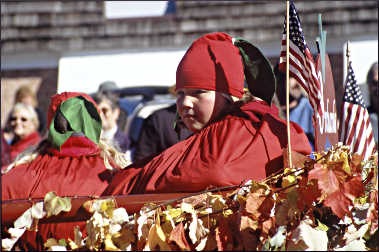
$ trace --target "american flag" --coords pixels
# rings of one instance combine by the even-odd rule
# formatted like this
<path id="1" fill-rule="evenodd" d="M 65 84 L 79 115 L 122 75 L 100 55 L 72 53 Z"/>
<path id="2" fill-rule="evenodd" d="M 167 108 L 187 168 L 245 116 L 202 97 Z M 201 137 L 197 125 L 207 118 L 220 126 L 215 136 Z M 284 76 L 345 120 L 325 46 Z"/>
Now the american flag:
<path id="1" fill-rule="evenodd" d="M 323 115 L 321 107 L 323 96 L 322 90 L 319 79 L 317 75 L 313 58 L 304 38 L 303 32 L 300 24 L 300 20 L 293 2 L 290 0 L 289 7 L 289 72 L 291 77 L 295 78 L 308 94 L 310 102 L 315 112 L 313 114 L 314 126 L 318 115 L 321 119 Z M 286 17 L 284 23 L 284 29 L 281 46 L 279 68 L 282 72 L 286 72 Z"/>
<path id="2" fill-rule="evenodd" d="M 362 93 L 355 78 L 355 74 L 349 61 L 345 90 L 343 98 L 342 113 L 342 118 L 340 126 L 340 140 L 346 145 L 350 146 L 352 152 L 362 154 L 364 159 L 368 159 L 368 157 L 374 154 L 376 150 L 376 147 L 368 112 L 362 96 Z"/>

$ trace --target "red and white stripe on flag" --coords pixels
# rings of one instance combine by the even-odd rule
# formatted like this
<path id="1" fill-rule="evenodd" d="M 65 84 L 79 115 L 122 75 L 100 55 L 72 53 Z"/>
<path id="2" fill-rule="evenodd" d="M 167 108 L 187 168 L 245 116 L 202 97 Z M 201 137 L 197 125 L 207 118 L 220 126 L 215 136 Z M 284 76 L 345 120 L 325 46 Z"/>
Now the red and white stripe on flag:
<path id="1" fill-rule="evenodd" d="M 318 76 L 316 72 L 314 60 L 304 38 L 303 32 L 300 24 L 300 20 L 296 12 L 295 6 L 291 0 L 290 2 L 289 17 L 289 73 L 291 77 L 295 78 L 308 94 L 309 100 L 315 113 L 313 113 L 313 123 L 316 128 L 316 123 L 317 117 L 321 118 L 323 115 L 322 108 L 323 100 L 323 93 Z M 286 18 L 284 24 L 284 29 L 281 46 L 279 69 L 284 73 L 286 69 L 286 42 L 287 44 L 286 35 Z"/>
<path id="2" fill-rule="evenodd" d="M 351 62 L 349 62 L 348 68 L 348 72 L 343 100 L 342 111 L 342 119 L 340 125 L 340 140 L 346 145 L 350 146 L 352 152 L 364 155 L 363 156 L 364 160 L 366 160 L 376 152 L 376 146 L 370 121 L 368 112 L 364 103 L 361 91 L 355 78 L 354 72 L 351 66 Z"/>

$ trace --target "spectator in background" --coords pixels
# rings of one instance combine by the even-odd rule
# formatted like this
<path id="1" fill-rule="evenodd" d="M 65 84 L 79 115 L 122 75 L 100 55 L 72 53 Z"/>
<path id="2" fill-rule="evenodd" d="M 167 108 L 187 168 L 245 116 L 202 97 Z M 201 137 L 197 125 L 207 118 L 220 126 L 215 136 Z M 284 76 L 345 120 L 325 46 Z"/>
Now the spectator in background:
<path id="1" fill-rule="evenodd" d="M 366 81 L 368 86 L 370 99 L 370 105 L 368 108 L 368 110 L 372 127 L 374 135 L 375 141 L 377 144 L 378 142 L 378 105 L 379 107 L 378 98 L 378 62 L 374 62 L 376 63 L 373 63 L 368 72 Z"/>
<path id="2" fill-rule="evenodd" d="M 290 77 L 289 82 L 289 113 L 290 111 L 289 119 L 294 122 L 301 126 L 307 136 L 313 152 L 315 149 L 315 130 L 312 123 L 313 109 L 308 99 L 305 91 L 300 85 L 294 77 Z M 277 64 L 274 69 L 275 74 L 277 82 L 277 87 L 276 92 L 280 105 L 280 109 L 282 112 L 284 117 L 286 117 L 286 78 L 285 73 L 280 72 Z"/>
<path id="3" fill-rule="evenodd" d="M 30 105 L 23 103 L 18 103 L 14 105 L 11 111 L 9 121 L 10 130 L 10 134 L 4 133 L 4 137 L 10 145 L 10 156 L 12 161 L 22 152 L 28 148 L 36 145 L 40 142 L 41 138 L 37 130 L 39 125 L 38 117 L 36 112 L 34 108 Z"/>
<path id="4" fill-rule="evenodd" d="M 39 123 L 38 130 L 39 133 L 42 137 L 44 133 L 46 128 L 46 119 L 45 112 L 44 112 L 38 107 L 38 103 L 35 92 L 32 90 L 30 86 L 21 86 L 17 91 L 15 95 L 15 100 L 14 104 L 19 103 L 24 103 L 29 105 L 32 106 L 35 110 L 37 114 Z M 4 131 L 8 132 L 10 127 L 9 122 L 9 118 L 5 127 Z"/>
<path id="5" fill-rule="evenodd" d="M 97 104 L 100 111 L 100 115 L 102 120 L 102 131 L 101 138 L 105 139 L 113 144 L 121 151 L 125 153 L 128 149 L 130 144 L 128 135 L 121 130 L 117 124 L 117 120 L 120 114 L 119 100 L 117 96 L 109 92 L 98 92 L 92 97 Z"/>
<path id="6" fill-rule="evenodd" d="M 108 81 L 110 80 L 102 82 L 100 85 L 99 85 L 97 93 L 105 93 L 105 94 L 109 93 L 114 94 L 113 90 L 114 91 L 118 89 L 120 89 L 114 81 Z M 121 131 L 125 132 L 126 128 L 127 118 L 128 114 L 124 110 L 120 109 L 120 113 L 118 118 L 117 121 L 118 126 Z"/>
<path id="7" fill-rule="evenodd" d="M 174 129 L 177 117 L 177 111 L 175 103 L 170 106 L 166 108 L 160 109 L 156 111 L 146 118 L 143 123 L 136 146 L 133 159 L 136 161 L 150 156 L 151 157 L 156 155 L 160 153 L 164 150 L 180 141 L 185 139 L 193 133 L 185 127 L 178 127 Z M 170 94 L 175 94 L 175 85 L 169 89 Z"/>
<path id="8" fill-rule="evenodd" d="M 105 81 L 101 83 L 100 84 L 98 88 L 98 92 L 108 92 L 118 88 L 117 84 L 115 82 L 111 81 Z"/>

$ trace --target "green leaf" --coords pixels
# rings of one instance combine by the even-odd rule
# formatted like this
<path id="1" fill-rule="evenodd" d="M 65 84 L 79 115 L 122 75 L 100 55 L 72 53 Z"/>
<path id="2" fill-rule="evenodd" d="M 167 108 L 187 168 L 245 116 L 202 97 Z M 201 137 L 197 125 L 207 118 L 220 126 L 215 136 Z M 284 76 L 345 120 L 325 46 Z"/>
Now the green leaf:
<path id="1" fill-rule="evenodd" d="M 66 240 L 64 239 L 60 239 L 58 242 L 59 245 L 63 246 L 67 246 Z"/>

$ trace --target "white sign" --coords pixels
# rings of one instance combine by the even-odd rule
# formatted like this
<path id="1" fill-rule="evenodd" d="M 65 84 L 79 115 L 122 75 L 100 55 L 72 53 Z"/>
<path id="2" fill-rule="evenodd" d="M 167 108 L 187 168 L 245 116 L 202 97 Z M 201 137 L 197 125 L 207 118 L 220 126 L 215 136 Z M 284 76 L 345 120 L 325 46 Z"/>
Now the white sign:
<path id="1" fill-rule="evenodd" d="M 81 54 L 66 56 L 62 57 L 59 61 L 58 76 L 58 93 L 66 91 L 91 93 L 97 91 L 99 84 L 105 81 L 114 81 L 119 87 L 136 86 L 157 86 L 162 85 L 169 86 L 175 84 L 176 80 L 176 70 L 179 63 L 185 53 L 185 50 L 165 50 L 167 51 L 145 52 L 126 52 L 95 54 Z"/>
<path id="2" fill-rule="evenodd" d="M 349 45 L 350 51 L 350 61 L 352 62 L 352 66 L 358 84 L 365 84 L 366 82 L 367 73 L 370 67 L 373 63 L 378 61 L 378 40 L 369 40 L 367 41 L 350 41 Z M 345 43 L 343 48 L 344 60 L 344 84 L 347 74 L 347 64 L 346 51 L 347 43 Z"/>

